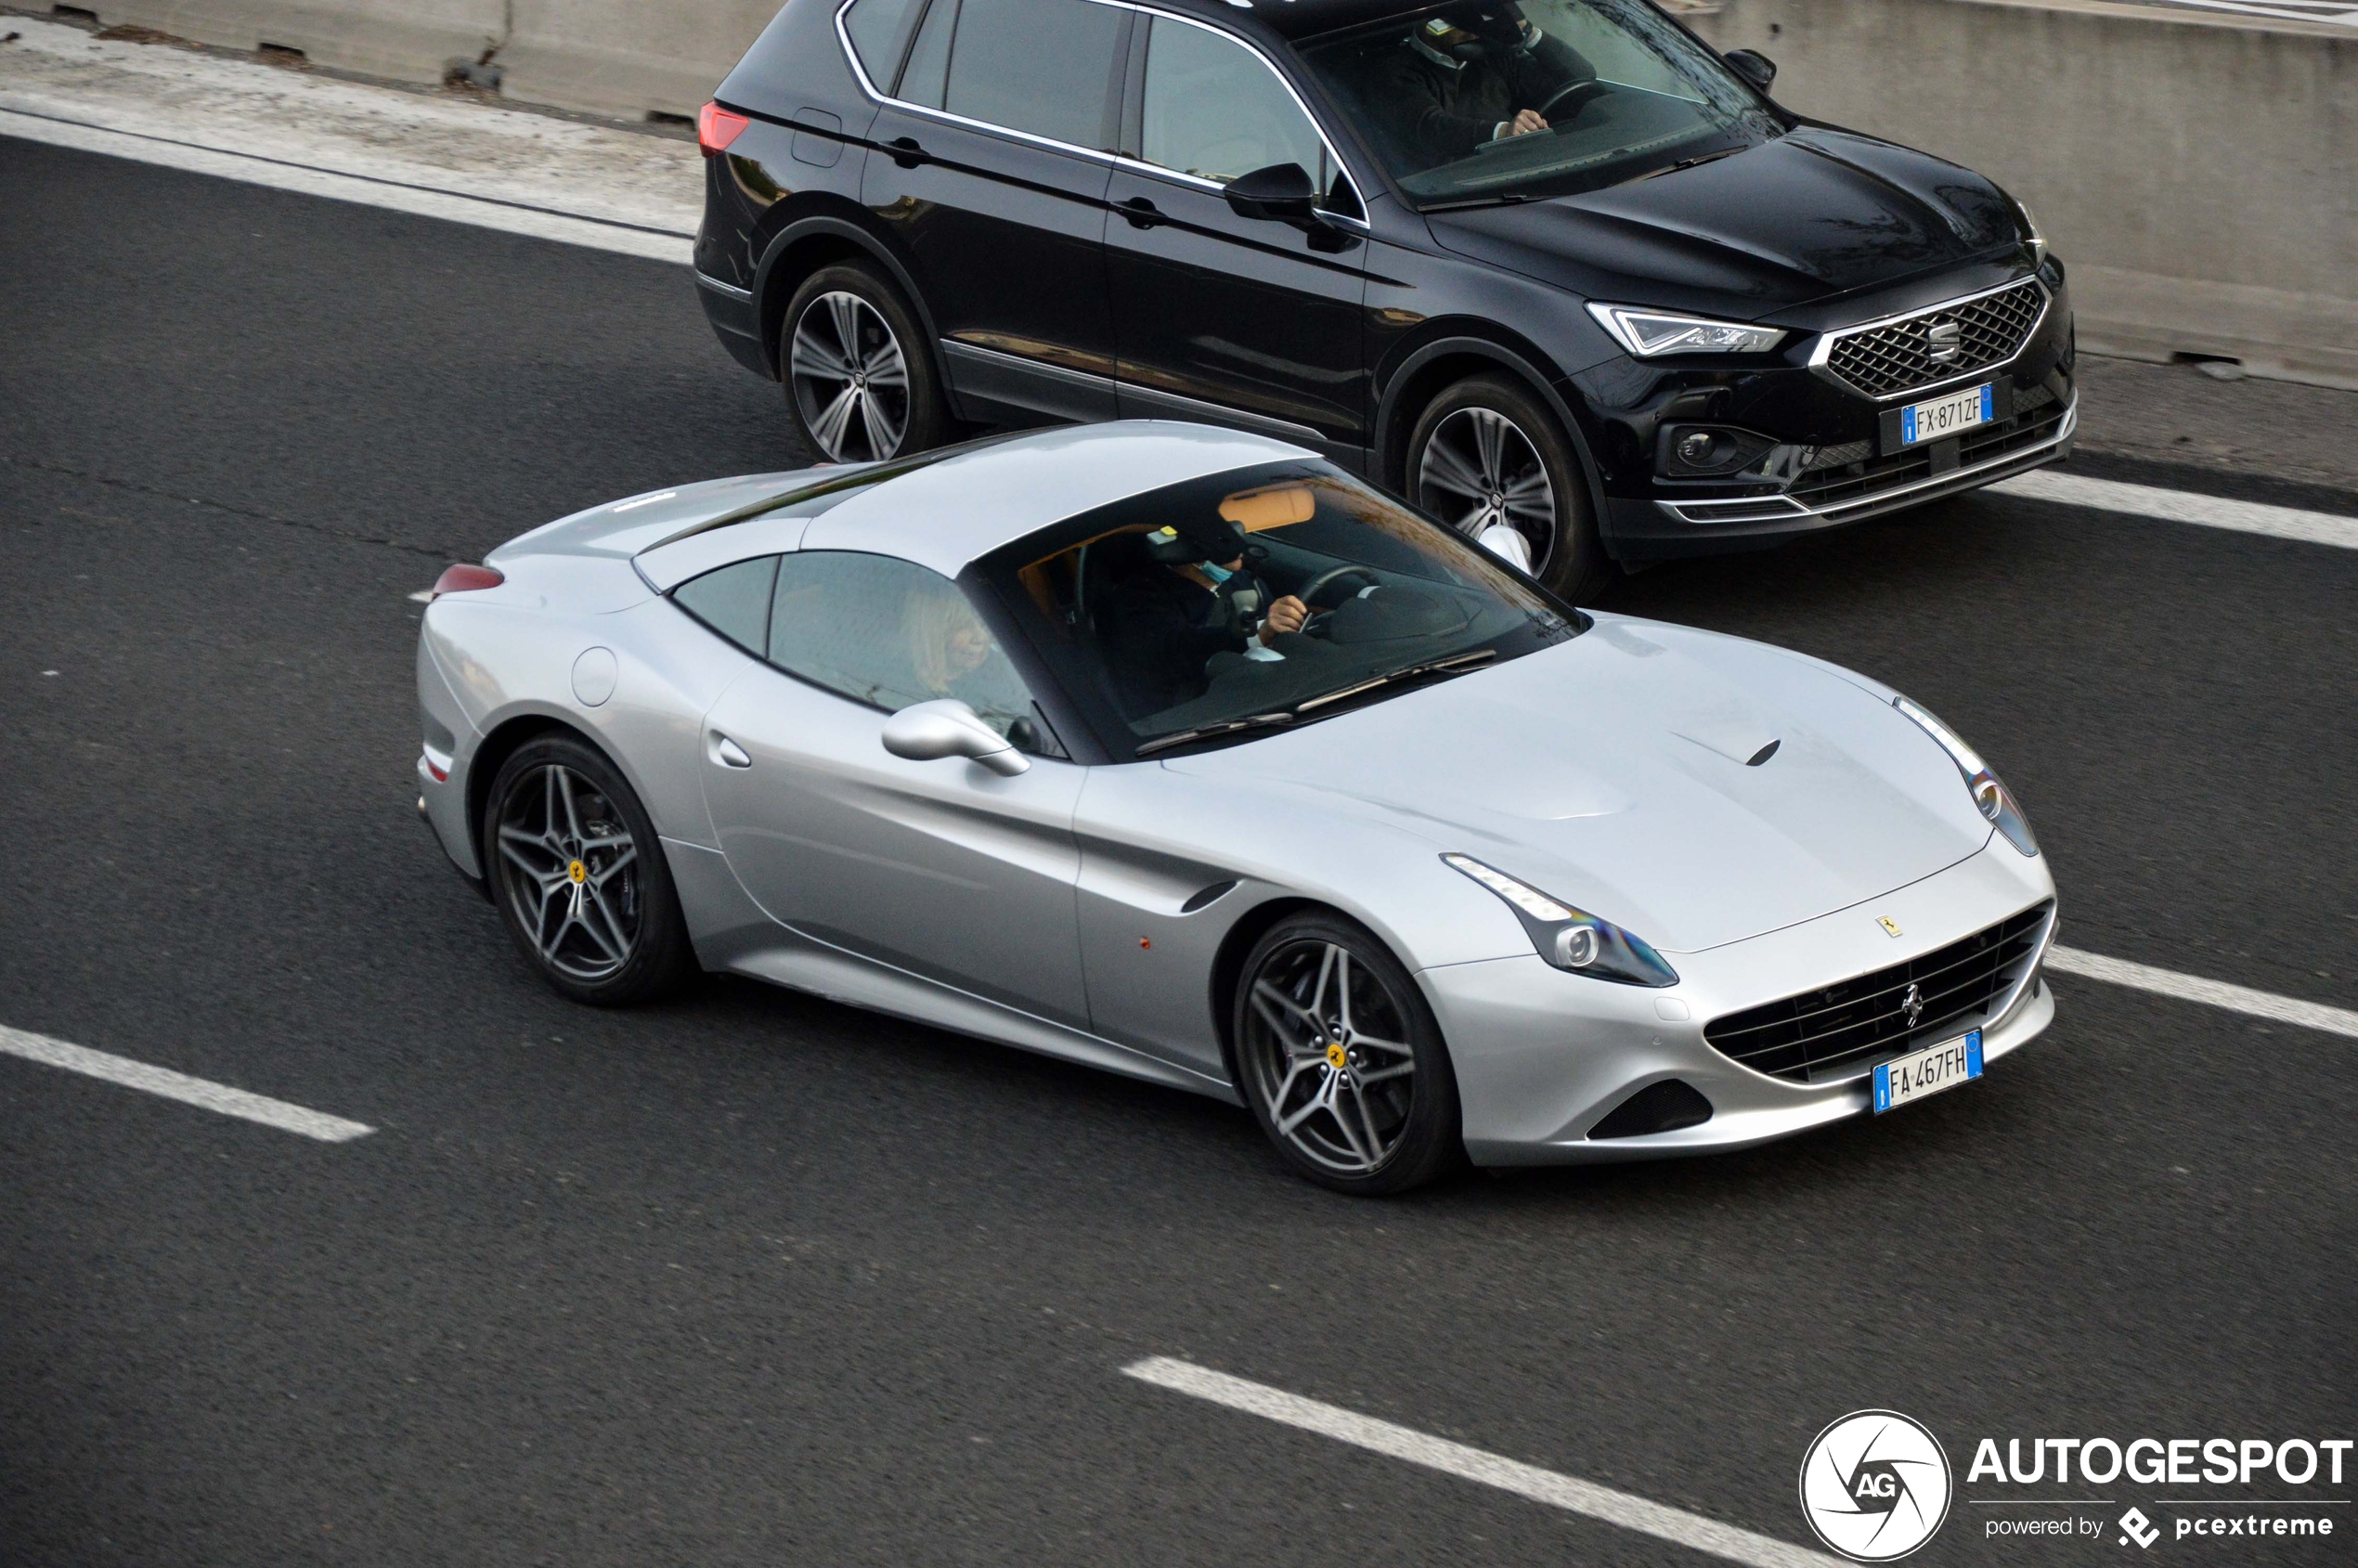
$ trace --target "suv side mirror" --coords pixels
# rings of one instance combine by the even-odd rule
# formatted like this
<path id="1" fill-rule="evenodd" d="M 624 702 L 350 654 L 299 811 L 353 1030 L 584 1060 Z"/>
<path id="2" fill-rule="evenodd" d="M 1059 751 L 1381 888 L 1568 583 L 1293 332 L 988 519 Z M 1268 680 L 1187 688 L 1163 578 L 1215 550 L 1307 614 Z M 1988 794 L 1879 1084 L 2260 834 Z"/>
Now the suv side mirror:
<path id="1" fill-rule="evenodd" d="M 1768 58 L 1756 50 L 1739 49 L 1723 56 L 1726 62 L 1756 89 L 1766 94 L 1777 75 L 1777 66 Z"/>
<path id="2" fill-rule="evenodd" d="M 1228 206 L 1240 217 L 1301 225 L 1315 225 L 1317 191 L 1311 175 L 1299 163 L 1288 162 L 1261 168 L 1235 178 L 1224 188 Z"/>
<path id="3" fill-rule="evenodd" d="M 969 758 L 1004 776 L 1013 776 L 1029 770 L 1029 760 L 980 719 L 967 704 L 956 699 L 941 699 L 917 704 L 891 714 L 886 721 L 881 737 L 884 748 L 892 755 L 910 760 L 934 760 L 956 757 Z"/>

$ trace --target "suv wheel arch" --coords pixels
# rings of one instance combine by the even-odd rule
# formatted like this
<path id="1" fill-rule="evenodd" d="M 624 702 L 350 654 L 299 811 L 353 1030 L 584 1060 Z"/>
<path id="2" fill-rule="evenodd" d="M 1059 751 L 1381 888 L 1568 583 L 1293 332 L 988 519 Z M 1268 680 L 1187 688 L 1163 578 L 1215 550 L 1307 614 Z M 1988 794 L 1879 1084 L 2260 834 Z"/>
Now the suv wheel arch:
<path id="1" fill-rule="evenodd" d="M 913 309 L 927 341 L 920 346 L 929 356 L 938 355 L 939 331 L 924 295 L 902 259 L 867 228 L 846 218 L 823 214 L 803 217 L 785 226 L 767 245 L 756 268 L 753 288 L 764 357 L 773 380 L 784 378 L 777 347 L 786 305 L 804 279 L 821 267 L 843 260 L 866 259 L 884 268 Z"/>

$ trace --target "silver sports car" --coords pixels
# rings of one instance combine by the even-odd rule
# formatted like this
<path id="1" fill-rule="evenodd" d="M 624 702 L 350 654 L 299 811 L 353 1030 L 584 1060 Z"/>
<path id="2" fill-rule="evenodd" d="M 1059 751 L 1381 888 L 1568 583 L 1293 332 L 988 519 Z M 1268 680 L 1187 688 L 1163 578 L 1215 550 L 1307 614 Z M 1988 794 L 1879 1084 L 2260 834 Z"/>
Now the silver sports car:
<path id="1" fill-rule="evenodd" d="M 1832 665 L 1750 641 L 1567 606 L 1516 567 L 1512 539 L 1452 532 L 1301 447 L 1198 425 L 1133 421 L 1002 438 L 894 462 L 720 480 L 630 499 L 548 525 L 446 575 L 427 597 L 417 665 L 424 732 L 421 809 L 452 860 L 495 901 L 525 957 L 564 994 L 600 1005 L 644 1000 L 698 968 L 728 971 L 1248 1105 L 1293 1170 L 1346 1192 L 1397 1192 L 1447 1168 L 1653 1157 L 1743 1147 L 1969 1082 L 2051 1021 L 2041 963 L 2054 928 L 2054 883 L 2015 798 L 1960 737 L 1904 696 Z"/>

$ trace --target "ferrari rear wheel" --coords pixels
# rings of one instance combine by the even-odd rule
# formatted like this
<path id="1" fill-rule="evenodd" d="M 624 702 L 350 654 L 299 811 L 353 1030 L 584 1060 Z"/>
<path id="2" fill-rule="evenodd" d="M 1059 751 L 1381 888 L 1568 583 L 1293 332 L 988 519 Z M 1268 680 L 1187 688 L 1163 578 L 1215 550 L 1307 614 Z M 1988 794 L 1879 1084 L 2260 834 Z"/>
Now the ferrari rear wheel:
<path id="1" fill-rule="evenodd" d="M 552 987 L 574 1000 L 596 1005 L 625 1005 L 652 999 L 675 987 L 693 968 L 692 946 L 653 824 L 634 794 L 605 758 L 578 740 L 552 735 L 528 742 L 505 759 L 489 790 L 482 837 L 496 901 L 518 947 Z"/>
<path id="2" fill-rule="evenodd" d="M 1336 1190 L 1367 1197 L 1403 1192 L 1431 1180 L 1462 1159 L 1460 1115 L 1453 1072 L 1436 1023 L 1406 971 L 1373 935 L 1335 916 L 1307 914 L 1282 921 L 1262 939 L 1245 963 L 1235 1023 L 1239 1067 L 1248 1099 L 1280 1156 L 1296 1173 Z"/>

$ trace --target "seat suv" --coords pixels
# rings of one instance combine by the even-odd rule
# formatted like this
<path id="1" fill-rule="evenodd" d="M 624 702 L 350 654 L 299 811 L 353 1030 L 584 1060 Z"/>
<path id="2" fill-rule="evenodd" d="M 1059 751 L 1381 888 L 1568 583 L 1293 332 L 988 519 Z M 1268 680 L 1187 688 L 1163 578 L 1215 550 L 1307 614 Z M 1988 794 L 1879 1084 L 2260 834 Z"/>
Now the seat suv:
<path id="1" fill-rule="evenodd" d="M 2072 324 L 2064 272 L 2026 210 L 1988 179 L 1926 154 L 1794 115 L 1765 95 L 1775 68 L 1749 50 L 1721 57 L 1645 0 L 789 0 L 702 114 L 708 201 L 694 253 L 699 293 L 723 343 L 751 370 L 782 382 L 796 429 L 831 460 L 879 460 L 950 439 L 964 426 L 1145 416 L 1199 421 L 1277 435 L 1354 469 L 1511 555 L 1569 596 L 1593 592 L 1611 565 L 1760 546 L 1963 490 L 2067 455 L 2076 426 Z"/>

